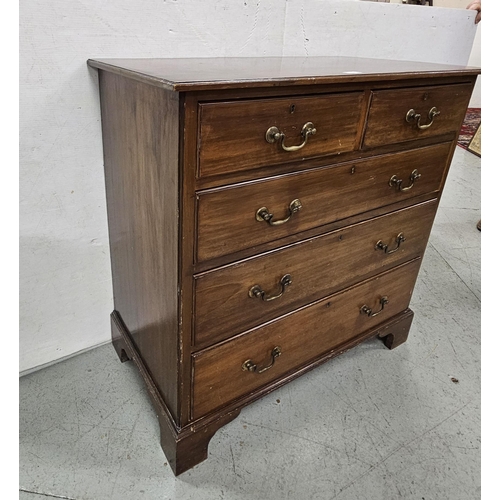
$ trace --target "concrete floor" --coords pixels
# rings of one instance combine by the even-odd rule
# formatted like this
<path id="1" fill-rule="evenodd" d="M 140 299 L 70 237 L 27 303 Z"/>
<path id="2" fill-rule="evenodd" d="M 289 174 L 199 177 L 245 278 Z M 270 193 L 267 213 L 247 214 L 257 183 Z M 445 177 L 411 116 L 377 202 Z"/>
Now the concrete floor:
<path id="1" fill-rule="evenodd" d="M 210 444 L 208 460 L 175 479 L 159 445 L 159 431 L 156 417 L 133 363 L 121 364 L 110 344 L 23 377 L 20 382 L 20 500 L 56 498 L 87 500 L 191 499 L 210 500 L 312 499 L 369 500 L 413 499 L 420 500 L 471 500 L 480 498 L 480 234 L 475 225 L 480 218 L 480 158 L 458 147 L 411 303 L 415 316 L 408 342 L 389 352 L 378 339 L 368 341 L 242 410 L 238 418 L 217 432 Z"/>

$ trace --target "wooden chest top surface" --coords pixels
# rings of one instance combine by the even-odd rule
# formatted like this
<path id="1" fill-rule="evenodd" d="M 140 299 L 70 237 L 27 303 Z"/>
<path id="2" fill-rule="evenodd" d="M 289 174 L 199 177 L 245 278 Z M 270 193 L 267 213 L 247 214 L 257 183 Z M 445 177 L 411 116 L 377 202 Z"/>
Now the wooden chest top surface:
<path id="1" fill-rule="evenodd" d="M 412 78 L 423 78 L 431 76 L 478 75 L 481 69 L 472 67 L 409 61 L 342 57 L 281 57 L 247 58 L 188 58 L 168 59 L 164 58 L 130 59 L 91 59 L 87 62 L 91 67 L 102 69 L 168 89 L 179 91 L 194 91 L 217 89 L 287 86 L 343 83 L 353 81 L 396 80 Z"/>

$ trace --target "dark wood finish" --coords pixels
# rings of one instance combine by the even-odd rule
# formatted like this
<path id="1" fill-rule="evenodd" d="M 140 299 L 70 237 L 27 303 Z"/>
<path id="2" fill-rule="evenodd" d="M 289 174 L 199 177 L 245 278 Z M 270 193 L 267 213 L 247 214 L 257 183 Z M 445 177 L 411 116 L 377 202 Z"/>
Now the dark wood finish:
<path id="1" fill-rule="evenodd" d="M 473 86 L 472 84 L 463 84 L 459 85 L 433 86 L 391 90 L 380 90 L 373 93 L 363 144 L 365 148 L 441 135 L 459 130 L 463 120 L 463 115 L 469 101 Z M 413 109 L 422 116 L 421 124 L 426 126 L 430 121 L 428 117 L 429 110 L 435 106 L 440 113 L 429 128 L 420 130 L 413 121 L 408 124 L 406 117 L 408 110 Z"/>
<path id="2" fill-rule="evenodd" d="M 218 429 L 238 416 L 240 409 L 234 409 L 209 421 L 204 425 L 181 429 L 175 423 L 174 419 L 148 370 L 143 361 L 143 357 L 137 350 L 130 334 L 127 330 L 119 314 L 115 310 L 111 315 L 111 328 L 114 347 L 117 351 L 122 362 L 132 360 L 136 365 L 143 380 L 158 417 L 161 437 L 160 442 L 163 450 L 175 475 L 179 475 L 207 458 L 208 443 Z"/>
<path id="3" fill-rule="evenodd" d="M 176 476 L 206 459 L 209 440 L 217 430 L 237 416 L 241 408 L 370 337 L 380 336 L 390 349 L 406 341 L 413 316 L 408 304 L 457 139 L 460 125 L 478 70 L 470 68 L 346 58 L 209 59 L 89 61 L 89 65 L 99 70 L 107 201 L 115 304 L 111 319 L 112 342 L 121 361 L 131 360 L 136 364 L 158 416 L 162 448 Z M 431 131 L 409 137 L 401 123 L 385 129 L 408 103 L 420 99 L 430 89 L 445 108 Z M 287 145 L 296 144 L 302 121 L 315 121 L 319 131 L 301 151 L 290 155 L 265 142 L 263 126 L 284 127 Z M 271 291 L 282 273 L 292 273 L 293 283 L 281 298 L 268 303 L 248 297 L 248 287 L 257 284 Z M 255 219 L 255 210 L 266 205 L 279 219 L 285 216 L 288 203 L 299 196 L 304 206 L 286 225 L 272 227 Z M 283 351 L 272 368 L 260 374 L 242 371 L 241 364 L 249 358 L 260 369 L 270 362 L 270 353 L 277 341 Z M 422 174 L 411 190 L 402 193 L 388 183 L 394 174 L 406 185 L 414 167 Z M 389 254 L 374 249 L 379 239 L 391 245 L 400 230 L 407 238 L 396 252 Z M 376 311 L 383 293 L 390 297 L 380 314 L 372 318 L 359 311 L 364 304 Z M 334 127 L 342 145 L 331 143 L 321 131 Z M 324 114 L 331 101 L 339 105 L 333 122 Z M 266 153 L 259 157 L 260 140 Z"/>
<path id="4" fill-rule="evenodd" d="M 354 347 L 367 339 L 377 335 L 385 341 L 388 335 L 396 335 L 400 332 L 407 335 L 414 313 L 408 309 L 402 313 L 385 322 L 383 328 L 373 328 L 356 337 L 350 339 L 338 347 L 324 354 L 293 372 L 272 382 L 248 395 L 239 399 L 236 404 L 228 404 L 224 412 L 210 416 L 201 421 L 194 422 L 188 427 L 181 428 L 177 427 L 156 386 L 134 345 L 130 335 L 116 311 L 111 314 L 111 329 L 114 348 L 120 350 L 118 354 L 122 362 L 131 360 L 135 363 L 142 378 L 158 417 L 160 430 L 160 444 L 175 475 L 179 475 L 193 467 L 207 458 L 208 446 L 211 439 L 218 430 L 238 416 L 242 407 L 278 388 L 334 357 Z"/>
<path id="5" fill-rule="evenodd" d="M 309 87 L 327 84 L 346 84 L 352 82 L 364 82 L 397 81 L 407 79 L 426 79 L 434 77 L 454 76 L 458 77 L 466 75 L 475 77 L 479 73 L 479 69 L 470 67 L 420 62 L 347 57 L 251 57 L 247 58 L 129 59 L 89 59 L 90 66 L 163 88 L 178 91 L 197 91 L 209 89 L 234 89 L 263 88 L 282 86 L 294 87 L 305 85 Z"/>
<path id="6" fill-rule="evenodd" d="M 196 95 L 189 94 L 181 94 L 184 110 L 181 127 L 183 131 L 180 156 L 181 162 L 179 172 L 181 199 L 179 206 L 179 215 L 181 220 L 179 264 L 179 270 L 181 277 L 181 283 L 179 283 L 179 298 L 181 306 L 179 310 L 180 322 L 180 328 L 178 342 L 178 355 L 180 363 L 179 371 L 180 377 L 179 387 L 180 407 L 180 422 L 183 429 L 190 424 L 191 405 L 190 400 L 192 320 L 193 314 L 193 271 L 195 231 L 195 194 L 194 190 L 197 156 L 198 103 Z"/>
<path id="7" fill-rule="evenodd" d="M 435 146 L 367 159 L 356 162 L 320 168 L 312 171 L 296 173 L 198 193 L 198 246 L 197 259 L 201 261 L 232 253 L 270 241 L 278 242 L 283 237 L 396 202 L 426 193 L 437 192 L 440 188 L 451 143 L 443 143 Z M 274 214 L 276 219 L 285 219 L 289 205 L 294 199 L 300 199 L 303 208 L 286 223 L 279 226 L 271 226 L 265 222 L 256 220 L 256 212 L 262 207 L 266 207 Z M 389 181 L 394 174 L 403 181 L 404 186 L 410 185 L 409 178 L 415 168 L 422 176 L 409 191 L 403 192 L 389 186 Z"/>
<path id="8" fill-rule="evenodd" d="M 392 144 L 382 145 L 375 148 L 361 149 L 326 157 L 310 158 L 306 161 L 297 160 L 270 166 L 265 166 L 252 170 L 246 170 L 228 173 L 209 177 L 197 178 L 195 182 L 196 190 L 200 191 L 243 182 L 250 181 L 257 178 L 264 178 L 298 172 L 324 166 L 345 163 L 358 160 L 401 151 L 401 144 Z M 446 142 L 453 142 L 455 139 L 455 132 L 439 136 L 432 136 L 420 139 L 411 142 L 411 148 L 416 148 L 428 146 Z"/>
<path id="9" fill-rule="evenodd" d="M 199 177 L 259 168 L 263 166 L 352 151 L 355 147 L 358 131 L 362 124 L 361 119 L 362 102 L 364 97 L 362 92 L 351 92 L 299 98 L 262 99 L 214 103 L 204 103 L 200 105 L 199 160 Z M 266 131 L 274 125 L 287 136 L 284 141 L 285 146 L 300 145 L 303 141 L 301 134 L 303 125 L 311 121 L 316 129 L 316 133 L 310 137 L 304 147 L 295 152 L 285 151 L 278 142 L 270 143 L 266 141 Z"/>
<path id="10" fill-rule="evenodd" d="M 194 354 L 193 400 L 193 417 L 197 418 L 287 373 L 367 330 L 379 325 L 392 316 L 407 310 L 420 264 L 420 258 L 409 263 L 324 299 L 224 343 Z M 242 370 L 242 365 L 248 358 L 260 366 L 269 365 L 272 351 L 275 346 L 281 347 L 282 353 L 271 368 L 261 374 Z M 378 316 L 370 317 L 359 312 L 365 304 L 377 312 L 380 308 L 379 299 L 386 295 L 390 301 Z"/>
<path id="11" fill-rule="evenodd" d="M 108 219 L 115 309 L 132 335 L 135 345 L 167 406 L 177 419 L 178 413 L 177 306 L 178 212 L 178 181 L 177 166 L 179 131 L 179 117 L 178 94 L 119 77 L 110 73 L 100 72 L 100 87 Z"/>
<path id="12" fill-rule="evenodd" d="M 437 200 L 430 201 L 331 232 L 264 254 L 195 276 L 195 300 L 194 341 L 197 347 L 204 347 L 230 337 L 362 280 L 384 270 L 424 254 L 436 210 Z M 267 302 L 249 295 L 249 290 L 257 284 L 272 295 L 280 290 L 279 281 L 285 274 L 290 274 L 292 283 L 280 298 Z M 378 240 L 388 244 L 393 252 L 388 254 L 376 247 Z M 404 233 L 405 240 L 395 252 L 396 239 L 399 233 Z"/>
<path id="13" fill-rule="evenodd" d="M 476 77 L 473 68 L 467 68 L 467 72 L 457 73 L 453 76 L 436 75 L 430 80 L 422 80 L 422 76 L 417 74 L 409 78 L 382 79 L 374 80 L 370 79 L 366 80 L 362 77 L 352 79 L 348 82 L 342 82 L 318 83 L 315 77 L 309 78 L 310 84 L 292 85 L 277 85 L 270 87 L 223 88 L 222 86 L 215 86 L 209 89 L 189 93 L 197 96 L 199 102 L 216 102 L 232 100 L 240 100 L 262 98 L 278 98 L 288 96 L 318 95 L 342 92 L 368 91 L 370 93 L 379 90 L 417 87 L 428 84 L 432 84 L 432 86 L 465 83 L 473 85 Z"/>
<path id="14" fill-rule="evenodd" d="M 408 314 L 400 321 L 395 324 L 386 325 L 377 335 L 383 340 L 386 347 L 391 350 L 403 344 L 407 340 L 409 333 L 414 314 L 411 310 L 408 309 Z"/>
<path id="15" fill-rule="evenodd" d="M 123 321 L 116 310 L 111 313 L 111 330 L 112 344 L 121 362 L 126 362 L 131 360 L 131 356 L 129 347 L 129 343 L 125 340 L 125 336 L 123 332 L 125 328 Z"/>
<path id="16" fill-rule="evenodd" d="M 224 413 L 239 409 L 268 394 L 274 390 L 290 382 L 327 361 L 343 353 L 365 341 L 378 335 L 383 341 L 391 330 L 396 336 L 400 330 L 409 328 L 413 315 L 413 311 L 408 308 L 400 314 L 393 316 L 381 325 L 364 331 L 360 335 L 351 337 L 348 341 L 331 350 L 324 353 L 308 363 L 286 374 L 285 376 L 278 378 L 256 390 L 246 394 L 226 405 L 224 409 L 204 417 L 194 422 L 193 427 L 200 425 Z"/>
<path id="17" fill-rule="evenodd" d="M 185 429 L 177 433 L 172 434 L 170 428 L 166 425 L 164 420 L 160 420 L 161 445 L 167 459 L 175 475 L 179 475 L 203 461 L 207 458 L 209 442 L 219 429 L 233 420 L 239 415 L 240 409 L 236 409 L 225 414 L 203 426 L 195 427 L 191 429 Z"/>

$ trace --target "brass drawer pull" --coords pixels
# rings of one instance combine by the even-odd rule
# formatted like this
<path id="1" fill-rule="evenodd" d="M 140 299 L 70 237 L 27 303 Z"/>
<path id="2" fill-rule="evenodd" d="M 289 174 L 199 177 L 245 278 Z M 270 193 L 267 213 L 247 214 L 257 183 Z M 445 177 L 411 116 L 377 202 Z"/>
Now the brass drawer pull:
<path id="1" fill-rule="evenodd" d="M 299 199 L 295 199 L 290 203 L 289 208 L 289 215 L 285 219 L 272 221 L 274 214 L 270 213 L 267 207 L 262 207 L 258 209 L 255 216 L 257 221 L 264 221 L 268 222 L 272 226 L 281 225 L 289 221 L 293 214 L 297 212 L 302 209 L 302 205 Z"/>
<path id="2" fill-rule="evenodd" d="M 280 298 L 284 294 L 286 287 L 292 285 L 291 275 L 287 274 L 280 279 L 280 284 L 281 288 L 279 293 L 275 295 L 269 295 L 258 285 L 253 285 L 249 291 L 249 296 L 251 297 L 260 298 L 264 301 L 268 302 Z"/>
<path id="3" fill-rule="evenodd" d="M 285 134 L 282 132 L 275 126 L 270 127 L 267 131 L 265 136 L 268 143 L 273 143 L 277 141 L 281 143 L 282 149 L 289 152 L 293 152 L 298 150 L 305 146 L 310 135 L 316 134 L 316 129 L 312 122 L 308 122 L 303 125 L 301 132 L 302 137 L 303 141 L 300 145 L 294 146 L 286 146 L 284 143 L 285 138 Z"/>
<path id="4" fill-rule="evenodd" d="M 276 360 L 282 353 L 280 346 L 277 346 L 272 349 L 271 354 L 272 359 L 270 364 L 264 367 L 260 368 L 250 359 L 246 360 L 242 365 L 242 371 L 248 371 L 258 373 L 260 374 L 270 369 L 274 365 Z"/>
<path id="5" fill-rule="evenodd" d="M 428 113 L 428 117 L 430 122 L 424 125 L 420 125 L 421 115 L 417 113 L 413 108 L 409 110 L 406 115 L 406 122 L 410 123 L 415 122 L 419 130 L 424 130 L 430 128 L 433 123 L 433 121 L 436 116 L 440 115 L 440 111 L 438 111 L 436 107 L 432 107 Z"/>
<path id="6" fill-rule="evenodd" d="M 376 312 L 372 312 L 374 311 L 366 305 L 363 305 L 360 310 L 361 313 L 366 315 L 370 317 L 374 317 L 381 313 L 384 309 L 385 305 L 387 305 L 389 301 L 387 296 L 383 296 L 380 300 L 380 305 L 381 305 L 380 309 Z"/>
<path id="7" fill-rule="evenodd" d="M 384 253 L 389 254 L 396 252 L 400 247 L 401 243 L 405 241 L 405 237 L 404 237 L 403 233 L 399 233 L 396 238 L 396 240 L 397 246 L 389 250 L 389 245 L 383 243 L 380 239 L 376 244 L 376 245 L 375 249 L 384 251 Z"/>
<path id="8" fill-rule="evenodd" d="M 408 191 L 413 187 L 415 181 L 421 177 L 421 174 L 417 172 L 419 171 L 415 168 L 410 175 L 409 180 L 410 178 L 410 183 L 407 187 L 402 187 L 402 183 L 403 181 L 402 179 L 398 179 L 396 175 L 394 175 L 390 178 L 389 182 L 389 186 L 393 187 L 397 187 L 398 190 L 403 192 Z"/>

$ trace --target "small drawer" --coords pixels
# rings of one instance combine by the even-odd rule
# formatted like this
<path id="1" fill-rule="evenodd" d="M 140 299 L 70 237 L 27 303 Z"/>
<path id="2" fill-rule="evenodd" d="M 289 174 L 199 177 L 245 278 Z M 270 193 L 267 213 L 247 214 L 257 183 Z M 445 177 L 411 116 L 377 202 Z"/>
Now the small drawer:
<path id="1" fill-rule="evenodd" d="M 299 160 L 351 151 L 355 148 L 356 140 L 362 125 L 361 113 L 363 96 L 362 92 L 355 92 L 307 97 L 295 97 L 272 99 L 249 100 L 215 103 L 204 103 L 199 105 L 198 177 L 205 177 L 246 170 Z"/>
<path id="2" fill-rule="evenodd" d="M 420 264 L 420 258 L 409 263 L 317 302 L 241 336 L 193 355 L 193 418 L 197 418 L 263 386 L 311 362 L 315 359 L 402 312 L 408 307 Z"/>
<path id="3" fill-rule="evenodd" d="M 451 142 L 438 145 L 337 165 L 209 190 L 198 193 L 197 219 L 198 227 L 197 258 L 199 262 L 276 240 L 287 236 L 416 196 L 434 192 L 440 189 L 450 150 Z"/>
<path id="4" fill-rule="evenodd" d="M 195 344 L 204 347 L 228 338 L 332 293 L 385 270 L 423 255 L 437 207 L 437 199 L 306 240 L 276 251 L 195 276 Z"/>
<path id="5" fill-rule="evenodd" d="M 455 133 L 460 129 L 473 88 L 471 84 L 457 84 L 451 85 L 420 87 L 405 89 L 373 91 L 363 143 L 363 149 L 384 145 Z"/>

